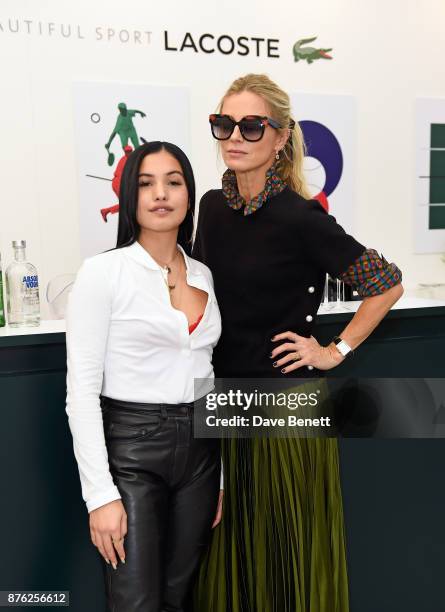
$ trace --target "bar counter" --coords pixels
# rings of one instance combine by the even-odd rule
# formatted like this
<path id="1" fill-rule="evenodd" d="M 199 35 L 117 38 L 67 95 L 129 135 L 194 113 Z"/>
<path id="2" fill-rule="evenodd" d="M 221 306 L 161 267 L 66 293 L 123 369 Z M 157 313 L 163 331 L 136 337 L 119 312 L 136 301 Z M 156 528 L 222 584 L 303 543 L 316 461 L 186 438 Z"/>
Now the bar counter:
<path id="1" fill-rule="evenodd" d="M 1 477 L 3 485 L 1 516 L 4 545 L 0 567 L 0 590 L 69 590 L 71 612 L 96 612 L 105 610 L 100 563 L 95 549 L 89 539 L 88 516 L 80 491 L 80 484 L 65 410 L 66 354 L 64 321 L 42 321 L 40 327 L 20 329 L 0 328 L 0 399 L 2 423 L 0 441 Z M 350 612 L 418 612 L 419 608 L 430 611 L 443 609 L 442 576 L 445 559 L 443 519 L 445 508 L 445 488 L 442 481 L 445 468 L 445 439 L 392 440 L 341 438 L 339 442 L 347 543 L 351 603 Z M 326 374 L 344 377 L 414 377 L 445 378 L 445 301 L 402 297 L 373 333 L 356 351 L 356 355 Z M 323 344 L 342 331 L 360 302 L 347 302 L 343 311 L 333 312 L 320 308 L 314 335 Z"/>

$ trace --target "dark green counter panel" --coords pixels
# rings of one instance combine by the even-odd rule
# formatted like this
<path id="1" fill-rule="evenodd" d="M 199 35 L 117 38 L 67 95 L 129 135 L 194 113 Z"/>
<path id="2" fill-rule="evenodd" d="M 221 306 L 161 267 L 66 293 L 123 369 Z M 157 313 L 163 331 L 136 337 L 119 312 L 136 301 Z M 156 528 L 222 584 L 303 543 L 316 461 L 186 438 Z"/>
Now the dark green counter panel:
<path id="1" fill-rule="evenodd" d="M 0 348 L 0 404 L 2 424 L 0 431 L 0 477 L 3 484 L 1 514 L 4 547 L 0 562 L 0 589 L 41 590 L 70 590 L 71 602 L 69 609 L 76 612 L 103 611 L 105 606 L 101 585 L 102 576 L 95 549 L 89 542 L 88 516 L 81 495 L 77 466 L 75 462 L 65 408 L 66 389 L 65 344 L 59 344 L 51 337 L 52 343 Z"/>
<path id="2" fill-rule="evenodd" d="M 421 309 L 407 309 L 390 311 L 383 321 L 356 351 L 353 357 L 349 357 L 338 367 L 325 373 L 329 376 L 408 377 L 445 377 L 445 307 L 432 307 Z M 326 344 L 344 329 L 352 316 L 344 313 L 321 316 L 314 335 L 322 344 Z"/>
<path id="3" fill-rule="evenodd" d="M 2 421 L 0 432 L 0 472 L 3 489 L 1 516 L 4 543 L 0 564 L 0 589 L 43 590 L 70 590 L 72 612 L 101 612 L 105 609 L 101 567 L 96 550 L 90 543 L 87 512 L 81 496 L 79 479 L 65 409 L 66 354 L 64 333 L 0 338 L 0 405 Z M 351 612 L 437 611 L 443 608 L 442 579 L 445 556 L 443 517 L 445 509 L 445 488 L 442 483 L 445 466 L 445 440 L 398 440 L 342 439 L 340 443 L 341 472 L 346 525 L 351 601 Z M 391 311 L 373 334 L 359 349 L 353 359 L 346 360 L 334 373 L 339 376 L 445 377 L 445 307 Z M 353 314 L 332 314 L 319 318 L 315 336 L 325 343 L 342 330 Z"/>
<path id="4" fill-rule="evenodd" d="M 354 357 L 348 359 L 349 363 L 344 362 L 334 370 L 328 372 L 327 376 L 342 376 L 397 377 L 445 377 L 445 360 L 444 356 L 445 336 L 439 337 L 414 337 L 409 339 L 395 338 L 390 342 L 374 340 L 367 343 L 363 350 L 357 351 Z"/>

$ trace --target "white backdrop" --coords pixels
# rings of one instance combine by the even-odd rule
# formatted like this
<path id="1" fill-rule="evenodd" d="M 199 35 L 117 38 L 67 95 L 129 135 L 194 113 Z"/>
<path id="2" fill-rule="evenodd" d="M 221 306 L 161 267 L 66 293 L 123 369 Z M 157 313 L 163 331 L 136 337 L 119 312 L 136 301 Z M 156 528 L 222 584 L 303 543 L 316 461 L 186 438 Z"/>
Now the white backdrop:
<path id="1" fill-rule="evenodd" d="M 439 282 L 445 280 L 445 267 L 438 254 L 415 255 L 413 217 L 415 194 L 415 97 L 445 99 L 445 71 L 443 62 L 445 5 L 441 0 L 400 0 L 372 3 L 361 0 L 277 0 L 273 3 L 249 0 L 218 3 L 206 0 L 153 2 L 142 0 L 117 1 L 3 0 L 0 9 L 0 49 L 2 61 L 1 131 L 2 181 L 0 228 L 0 248 L 5 265 L 11 258 L 10 240 L 27 239 L 29 259 L 38 267 L 42 288 L 54 275 L 77 270 L 81 260 L 79 209 L 81 198 L 78 177 L 73 83 L 86 82 L 139 86 L 188 88 L 190 101 L 189 124 L 191 160 L 197 176 L 198 194 L 218 185 L 223 169 L 209 132 L 207 119 L 232 79 L 247 72 L 265 72 L 292 95 L 298 116 L 298 93 L 351 96 L 355 100 L 357 123 L 355 168 L 350 177 L 355 214 L 354 233 L 362 243 L 380 250 L 403 269 L 405 286 L 413 291 L 419 282 Z M 332 60 L 294 61 L 291 48 L 297 40 L 316 36 L 315 47 L 331 48 Z M 204 33 L 203 46 L 210 50 L 219 36 L 244 37 L 231 55 L 217 50 L 209 54 L 191 47 Z M 169 46 L 179 49 L 182 42 L 189 44 L 182 51 L 165 49 L 165 31 Z M 230 38 L 220 40 L 223 51 L 230 49 Z M 269 53 L 280 57 L 267 57 L 267 41 L 254 39 L 269 39 Z"/>

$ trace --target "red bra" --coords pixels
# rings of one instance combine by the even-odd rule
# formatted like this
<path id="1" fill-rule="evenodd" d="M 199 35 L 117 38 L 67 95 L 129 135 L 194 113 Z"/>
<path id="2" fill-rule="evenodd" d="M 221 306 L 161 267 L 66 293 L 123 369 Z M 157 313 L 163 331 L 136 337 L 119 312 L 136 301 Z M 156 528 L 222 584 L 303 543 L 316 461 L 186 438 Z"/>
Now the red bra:
<path id="1" fill-rule="evenodd" d="M 201 320 L 203 316 L 203 314 L 201 314 L 197 320 L 193 324 L 189 325 L 189 334 L 191 334 L 196 328 Z"/>

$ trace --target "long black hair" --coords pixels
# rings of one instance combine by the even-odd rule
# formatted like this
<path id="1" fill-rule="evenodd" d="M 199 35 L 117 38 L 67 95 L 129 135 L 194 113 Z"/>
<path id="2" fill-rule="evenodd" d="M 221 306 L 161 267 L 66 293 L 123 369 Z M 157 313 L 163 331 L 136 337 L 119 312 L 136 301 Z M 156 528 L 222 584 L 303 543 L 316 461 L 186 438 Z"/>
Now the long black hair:
<path id="1" fill-rule="evenodd" d="M 165 150 L 173 156 L 180 164 L 186 185 L 190 204 L 185 217 L 179 227 L 177 241 L 189 256 L 191 252 L 195 206 L 195 182 L 192 168 L 189 159 L 179 147 L 169 142 L 157 141 L 145 143 L 134 150 L 129 156 L 125 164 L 120 183 L 118 232 L 116 248 L 128 246 L 136 241 L 140 232 L 140 226 L 137 220 L 138 197 L 139 187 L 139 172 L 142 161 L 147 155 Z"/>

